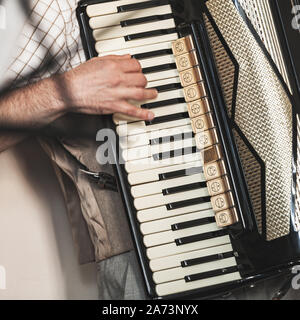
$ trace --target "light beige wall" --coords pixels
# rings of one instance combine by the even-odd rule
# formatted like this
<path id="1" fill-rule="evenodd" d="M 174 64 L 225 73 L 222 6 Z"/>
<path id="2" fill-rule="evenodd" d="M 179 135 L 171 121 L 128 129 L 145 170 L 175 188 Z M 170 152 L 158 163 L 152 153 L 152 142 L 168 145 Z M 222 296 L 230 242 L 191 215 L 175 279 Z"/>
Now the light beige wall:
<path id="1" fill-rule="evenodd" d="M 1 4 L 1 9 L 2 13 L 0 19 L 6 18 L 4 22 L 3 19 L 0 24 L 1 25 L 0 32 L 1 47 L 0 52 L 0 76 L 3 73 L 7 66 L 7 62 L 9 59 L 10 54 L 13 49 L 17 37 L 24 23 L 26 15 L 24 15 L 23 10 L 20 9 L 20 4 L 18 3 L 22 0 L 3 0 Z M 1 82 L 1 77 L 0 78 L 0 84 Z M 5 12 L 3 15 L 3 10 Z"/>
<path id="2" fill-rule="evenodd" d="M 29 141 L 0 155 L 0 265 L 6 269 L 6 290 L 0 290 L 0 299 L 97 299 L 95 266 L 92 264 L 81 267 L 78 266 L 75 252 L 72 242 L 70 230 L 61 193 L 49 161 L 35 142 Z"/>

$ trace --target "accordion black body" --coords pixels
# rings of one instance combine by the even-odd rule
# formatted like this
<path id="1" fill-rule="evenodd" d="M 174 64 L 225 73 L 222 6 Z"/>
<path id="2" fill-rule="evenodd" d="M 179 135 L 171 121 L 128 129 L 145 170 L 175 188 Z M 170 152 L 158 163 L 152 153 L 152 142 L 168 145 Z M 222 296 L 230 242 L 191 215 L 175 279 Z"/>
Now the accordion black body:
<path id="1" fill-rule="evenodd" d="M 299 32 L 292 29 L 286 10 L 293 10 L 281 1 L 259 1 L 205 0 L 165 1 L 120 0 L 116 1 L 82 1 L 77 12 L 87 59 L 100 55 L 129 53 L 140 61 L 150 84 L 158 89 L 160 100 L 143 104 L 141 107 L 157 110 L 157 116 L 153 123 L 145 123 L 119 115 L 108 119 L 107 126 L 117 132 L 121 148 L 112 148 L 120 190 L 128 216 L 148 295 L 152 298 L 181 298 L 192 297 L 205 298 L 217 295 L 284 273 L 290 273 L 292 267 L 300 262 L 300 193 L 297 169 L 299 145 L 299 83 L 296 57 L 295 39 L 299 39 Z M 169 158 L 176 158 L 176 151 L 181 150 L 188 159 L 167 164 L 164 154 L 167 149 Z M 146 152 L 150 165 L 141 163 L 142 153 Z M 120 153 L 126 163 L 120 164 Z M 170 114 L 170 106 L 178 112 Z M 165 137 L 172 139 L 164 145 Z M 140 136 L 147 141 L 139 143 Z M 185 141 L 182 147 L 177 143 Z M 183 131 L 179 132 L 176 123 Z"/>

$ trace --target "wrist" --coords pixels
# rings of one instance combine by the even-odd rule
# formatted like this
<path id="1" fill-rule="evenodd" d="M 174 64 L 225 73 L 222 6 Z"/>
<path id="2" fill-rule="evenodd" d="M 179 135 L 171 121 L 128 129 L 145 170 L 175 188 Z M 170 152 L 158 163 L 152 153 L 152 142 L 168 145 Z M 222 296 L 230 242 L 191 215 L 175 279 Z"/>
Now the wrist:
<path id="1" fill-rule="evenodd" d="M 66 93 L 68 92 L 66 83 L 65 74 L 60 74 L 50 77 L 44 81 L 48 81 L 49 92 L 51 92 L 51 105 L 54 110 L 55 111 L 63 114 L 69 111 L 69 107 L 70 105 L 68 99 L 68 97 Z"/>
<path id="2" fill-rule="evenodd" d="M 56 98 L 58 106 L 65 113 L 74 111 L 81 103 L 80 88 L 78 88 L 78 83 L 75 76 L 74 70 L 70 70 L 62 74 L 56 75 L 54 79 L 56 86 L 56 93 L 57 97 Z"/>

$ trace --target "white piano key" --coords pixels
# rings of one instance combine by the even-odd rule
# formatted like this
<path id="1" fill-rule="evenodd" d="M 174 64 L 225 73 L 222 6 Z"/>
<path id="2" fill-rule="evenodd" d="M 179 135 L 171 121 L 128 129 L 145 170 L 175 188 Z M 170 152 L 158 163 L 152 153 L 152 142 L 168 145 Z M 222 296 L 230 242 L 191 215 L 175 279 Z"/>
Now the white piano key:
<path id="1" fill-rule="evenodd" d="M 118 12 L 118 7 L 121 6 L 136 3 L 144 2 L 150 0 L 138 0 L 135 2 L 131 0 L 121 0 L 117 1 L 113 1 L 96 4 L 91 5 L 87 6 L 87 14 L 89 17 L 105 15 L 116 13 Z"/>
<path id="2" fill-rule="evenodd" d="M 144 146 L 131 149 L 124 150 L 122 153 L 123 159 L 126 161 L 130 161 L 147 158 L 152 156 L 155 154 L 163 153 L 185 148 L 194 147 L 196 146 L 196 142 L 194 138 L 193 138 L 181 140 L 161 144 Z"/>
<path id="3" fill-rule="evenodd" d="M 117 125 L 128 123 L 131 123 L 140 121 L 140 119 L 135 117 L 120 113 L 117 113 L 113 114 L 113 122 Z M 139 107 L 141 106 L 136 106 Z"/>
<path id="4" fill-rule="evenodd" d="M 134 11 L 122 12 L 113 14 L 105 15 L 101 15 L 102 13 L 98 15 L 93 14 L 88 17 L 92 17 L 91 18 L 89 22 L 90 26 L 93 30 L 95 29 L 108 27 L 120 25 L 121 21 L 125 21 L 128 20 L 141 18 L 146 17 L 158 15 L 157 8 L 153 8 L 143 9 Z M 159 10 L 159 14 L 162 15 L 173 13 L 170 5 L 163 5 L 165 6 L 160 6 Z M 89 12 L 92 11 L 91 9 L 88 9 Z"/>
<path id="5" fill-rule="evenodd" d="M 140 135 L 130 136 L 124 137 L 120 137 L 119 140 L 119 144 L 122 150 L 134 148 L 141 146 L 149 145 L 149 139 L 148 134 L 144 134 Z"/>
<path id="6" fill-rule="evenodd" d="M 128 174 L 129 173 L 130 173 L 142 171 L 159 168 L 173 166 L 171 165 L 183 164 L 188 162 L 197 161 L 201 159 L 202 159 L 201 154 L 202 153 L 198 150 L 196 153 L 177 156 L 177 157 L 160 160 L 154 160 L 153 157 L 137 160 L 129 161 L 125 163 L 125 168 Z"/>
<path id="7" fill-rule="evenodd" d="M 146 101 L 142 103 L 141 104 L 141 105 L 147 103 L 147 104 L 157 102 L 164 101 L 172 99 L 180 98 L 184 98 L 184 90 L 182 89 L 176 89 L 178 90 L 174 90 L 163 92 L 158 93 L 157 97 L 154 99 Z M 156 108 L 152 109 L 155 110 L 155 109 Z M 177 112 L 172 112 L 175 113 Z"/>
<path id="8" fill-rule="evenodd" d="M 148 68 L 152 67 L 166 64 L 170 64 L 175 63 L 175 56 L 173 55 L 166 55 L 164 56 L 157 57 L 146 59 L 140 60 L 141 67 L 144 68 Z"/>
<path id="9" fill-rule="evenodd" d="M 190 126 L 182 126 L 182 127 L 166 129 L 167 130 L 161 130 L 155 131 L 148 133 L 139 135 L 124 137 L 120 138 L 120 143 L 121 147 L 123 150 L 127 149 L 131 149 L 148 145 L 150 145 L 150 140 L 160 138 L 165 138 L 181 134 L 187 134 L 192 132 L 192 127 Z"/>
<path id="10" fill-rule="evenodd" d="M 204 211 L 206 210 L 213 213 L 212 208 L 211 202 L 205 202 L 207 203 L 203 203 L 172 210 L 167 210 L 166 206 L 162 206 L 138 211 L 137 214 L 138 221 L 141 223 L 151 221 L 153 221 L 170 217 L 174 217 L 176 216 L 199 211 Z"/>
<path id="11" fill-rule="evenodd" d="M 203 288 L 229 282 L 236 281 L 241 279 L 239 272 L 236 272 L 228 274 L 219 276 L 205 279 L 186 283 L 185 280 L 179 280 L 167 283 L 157 285 L 156 287 L 156 291 L 159 297 L 160 296 L 165 296 L 186 291 Z"/>
<path id="12" fill-rule="evenodd" d="M 137 186 L 132 187 L 131 189 L 131 193 L 134 198 L 144 197 L 145 196 L 157 194 L 162 192 L 163 189 L 174 188 L 174 187 L 186 185 L 199 182 L 204 182 L 206 181 L 203 173 L 199 174 L 196 174 L 191 176 L 187 176 L 173 179 L 149 183 Z"/>
<path id="13" fill-rule="evenodd" d="M 127 124 L 127 123 L 119 125 L 116 128 L 117 134 L 121 137 L 131 136 L 136 135 L 140 135 L 145 134 L 150 131 L 148 127 L 147 125 L 146 127 L 145 121 L 137 121 L 139 122 L 135 122 Z"/>
<path id="14" fill-rule="evenodd" d="M 102 41 L 106 40 L 119 39 L 128 35 L 159 30 L 175 28 L 175 24 L 174 19 L 167 19 L 169 20 L 158 21 L 147 23 L 141 24 L 137 26 L 130 26 L 126 27 L 116 26 L 109 27 L 97 29 L 93 31 L 93 36 L 96 41 Z"/>
<path id="15" fill-rule="evenodd" d="M 187 126 L 182 126 L 173 128 L 163 129 L 157 131 L 153 131 L 149 133 L 148 134 L 149 140 L 151 140 L 161 138 L 165 138 L 181 134 L 185 134 L 192 133 L 192 126 L 190 125 L 185 125 Z"/>
<path id="16" fill-rule="evenodd" d="M 152 234 L 144 236 L 143 241 L 146 247 L 148 248 L 165 244 L 170 244 L 175 243 L 175 240 L 180 238 L 187 237 L 194 235 L 198 235 L 219 230 L 218 226 L 214 223 L 211 223 L 203 226 L 201 226 L 175 231 L 167 231 L 154 234 Z"/>
<path id="17" fill-rule="evenodd" d="M 188 108 L 186 103 L 182 103 L 180 104 L 176 104 L 163 107 L 155 108 L 151 109 L 151 111 L 154 114 L 155 118 L 170 115 L 170 114 L 183 113 L 188 112 Z M 119 113 L 115 113 L 113 116 L 113 122 L 117 125 L 128 124 L 140 121 L 140 119 L 134 117 Z M 139 107 L 141 106 L 136 106 Z"/>
<path id="18" fill-rule="evenodd" d="M 189 221 L 201 219 L 203 218 L 214 217 L 214 212 L 210 211 L 202 211 L 200 212 L 196 212 L 179 216 L 163 219 L 150 222 L 144 223 L 140 225 L 140 229 L 143 235 L 145 235 L 166 231 L 171 231 L 171 226 L 174 224 L 181 223 Z"/>
<path id="19" fill-rule="evenodd" d="M 159 92 L 156 98 L 138 103 L 136 102 L 132 102 L 136 104 L 134 105 L 140 106 L 144 104 L 146 104 L 163 101 L 178 98 L 184 98 L 184 90 L 182 89 L 177 89 L 175 90 L 167 91 L 163 92 Z M 175 113 L 177 112 L 172 112 Z"/>
<path id="20" fill-rule="evenodd" d="M 134 202 L 135 207 L 137 210 L 141 210 L 160 206 L 165 205 L 176 202 L 203 197 L 207 197 L 209 196 L 207 188 L 200 188 L 202 189 L 198 189 L 185 192 L 168 195 L 158 194 L 139 198 L 135 199 Z"/>
<path id="21" fill-rule="evenodd" d="M 201 249 L 213 247 L 217 246 L 231 243 L 230 239 L 231 238 L 227 235 L 219 237 L 218 237 L 192 243 L 179 246 L 177 246 L 175 242 L 157 246 L 156 247 L 148 248 L 147 251 L 147 255 L 150 260 L 153 260 L 159 258 L 170 256 L 187 252 Z"/>
<path id="22" fill-rule="evenodd" d="M 206 257 L 219 254 L 233 251 L 232 245 L 230 244 L 227 244 L 219 246 L 205 249 L 192 251 L 193 252 L 182 253 L 177 255 L 165 257 L 157 259 L 151 260 L 150 263 L 150 268 L 153 272 L 174 268 L 181 267 L 181 262 L 183 261 L 200 258 Z"/>
<path id="23" fill-rule="evenodd" d="M 183 98 L 184 93 L 182 89 L 178 89 L 180 90 L 175 90 L 164 92 L 159 93 L 157 97 L 155 99 L 142 102 L 142 103 L 133 102 L 131 103 L 137 106 L 137 107 L 141 107 L 141 105 L 146 104 L 158 102 L 167 100 L 179 98 Z M 183 112 L 187 112 L 188 111 L 186 102 L 182 104 L 178 104 L 170 106 L 170 105 L 165 107 L 155 108 L 151 109 L 151 110 L 155 115 L 155 117 L 158 117 L 170 114 L 170 110 L 173 108 L 172 114 Z M 140 120 L 134 117 L 119 113 L 115 113 L 113 116 L 113 120 L 115 124 L 123 124 L 127 122 L 127 123 L 136 122 Z"/>
<path id="24" fill-rule="evenodd" d="M 159 43 L 169 41 L 173 41 L 178 39 L 178 37 L 177 33 L 173 33 L 171 34 L 158 36 L 139 39 L 129 41 L 125 41 L 125 39 L 124 38 L 120 38 L 108 40 L 105 40 L 96 42 L 96 49 L 97 53 L 100 53 L 114 51 L 122 49 L 138 47 L 145 46 L 151 44 Z"/>
<path id="25" fill-rule="evenodd" d="M 172 166 L 173 167 L 154 169 L 155 170 L 150 170 L 134 173 L 129 174 L 128 177 L 129 184 L 133 186 L 136 185 L 152 182 L 159 181 L 159 175 L 161 174 L 182 170 L 187 170 L 194 167 L 202 167 L 203 165 L 202 161 L 197 161 L 195 162 L 188 163 Z"/>
<path id="26" fill-rule="evenodd" d="M 144 134 L 155 131 L 178 127 L 180 126 L 191 125 L 191 121 L 190 118 L 183 118 L 185 119 L 181 119 L 173 121 L 162 123 L 150 125 L 146 125 L 145 121 L 134 122 L 132 123 L 127 124 L 127 123 L 119 125 L 116 129 L 119 136 L 122 136 L 120 137 L 135 135 Z"/>
<path id="27" fill-rule="evenodd" d="M 155 117 L 155 118 L 169 115 L 174 113 L 183 113 L 188 112 L 188 108 L 186 103 L 180 103 L 182 104 L 168 105 L 170 106 L 155 108 L 151 109 Z M 113 122 L 117 125 L 128 124 L 140 121 L 140 119 L 134 117 L 119 113 L 115 113 L 113 116 Z M 136 106 L 139 107 L 141 106 Z"/>
<path id="28" fill-rule="evenodd" d="M 164 41 L 166 42 L 157 43 L 143 46 L 139 47 L 129 48 L 125 48 L 118 50 L 111 51 L 105 52 L 100 52 L 99 54 L 100 58 L 101 56 L 112 55 L 122 55 L 127 54 L 134 55 L 138 54 L 145 53 L 162 50 L 172 50 L 172 42 L 170 41 Z"/>
<path id="29" fill-rule="evenodd" d="M 237 266 L 236 258 L 230 258 L 219 260 L 212 262 L 202 264 L 184 268 L 180 267 L 169 270 L 159 271 L 153 273 L 153 279 L 156 284 L 158 284 L 184 279 L 184 277 L 195 274 L 202 273 L 214 270 Z"/>
<path id="30" fill-rule="evenodd" d="M 165 85 L 171 84 L 180 83 L 180 78 L 178 77 L 171 77 L 173 78 L 169 78 L 161 80 L 154 81 L 150 82 L 147 84 L 147 88 L 153 88 Z M 142 61 L 141 59 L 140 61 Z"/>
<path id="31" fill-rule="evenodd" d="M 148 82 L 156 81 L 160 80 L 165 79 L 176 77 L 180 76 L 179 75 L 179 73 L 177 69 L 170 69 L 172 70 L 168 70 L 160 72 L 155 72 L 147 74 L 145 74 L 145 76 Z"/>

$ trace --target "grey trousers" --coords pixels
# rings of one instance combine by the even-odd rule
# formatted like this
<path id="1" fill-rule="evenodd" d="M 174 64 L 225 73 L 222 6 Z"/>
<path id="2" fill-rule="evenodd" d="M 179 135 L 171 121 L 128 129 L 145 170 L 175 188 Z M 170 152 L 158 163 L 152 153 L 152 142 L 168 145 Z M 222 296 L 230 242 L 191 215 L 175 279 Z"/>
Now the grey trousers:
<path id="1" fill-rule="evenodd" d="M 146 298 L 143 287 L 143 283 L 135 253 L 132 251 L 119 255 L 115 256 L 106 260 L 97 263 L 98 275 L 99 300 L 145 300 Z M 252 288 L 246 288 L 240 289 L 225 297 L 218 299 L 227 300 L 270 300 L 282 285 L 286 279 L 279 277 L 278 278 L 261 282 Z M 300 300 L 300 290 L 296 290 L 290 289 L 286 296 L 283 298 L 286 300 Z"/>
<path id="2" fill-rule="evenodd" d="M 112 257 L 102 261 L 97 264 L 97 279 L 99 291 L 99 300 L 145 300 L 146 298 L 143 287 L 143 282 L 137 260 L 134 252 L 132 251 Z"/>

